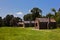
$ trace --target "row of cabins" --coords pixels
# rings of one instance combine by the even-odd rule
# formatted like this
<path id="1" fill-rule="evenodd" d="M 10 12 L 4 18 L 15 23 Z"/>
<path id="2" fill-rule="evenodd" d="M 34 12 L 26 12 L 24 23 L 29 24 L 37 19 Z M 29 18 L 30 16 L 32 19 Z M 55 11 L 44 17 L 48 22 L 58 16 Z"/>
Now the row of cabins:
<path id="1" fill-rule="evenodd" d="M 56 28 L 56 21 L 52 18 L 37 18 L 33 21 L 24 21 L 17 23 L 21 26 L 26 27 L 35 27 L 37 29 L 51 29 Z"/>

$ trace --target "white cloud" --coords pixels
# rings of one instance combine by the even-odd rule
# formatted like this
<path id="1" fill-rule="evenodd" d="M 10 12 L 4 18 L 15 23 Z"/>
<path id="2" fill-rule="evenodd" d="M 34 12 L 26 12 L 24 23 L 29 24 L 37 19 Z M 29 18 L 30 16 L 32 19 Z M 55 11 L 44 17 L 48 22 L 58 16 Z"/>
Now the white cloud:
<path id="1" fill-rule="evenodd" d="M 2 10 L 2 8 L 0 8 L 0 13 Z"/>
<path id="2" fill-rule="evenodd" d="M 15 14 L 18 14 L 22 15 L 24 13 L 22 12 L 18 12 Z"/>
<path id="3" fill-rule="evenodd" d="M 0 10 L 2 9 L 1 7 Z"/>
<path id="4" fill-rule="evenodd" d="M 31 10 L 28 11 L 31 12 Z"/>

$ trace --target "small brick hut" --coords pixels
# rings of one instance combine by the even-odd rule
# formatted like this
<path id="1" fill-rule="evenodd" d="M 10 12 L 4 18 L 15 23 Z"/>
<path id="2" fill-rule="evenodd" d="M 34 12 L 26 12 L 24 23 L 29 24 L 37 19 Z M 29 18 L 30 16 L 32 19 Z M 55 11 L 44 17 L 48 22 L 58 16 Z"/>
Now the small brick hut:
<path id="1" fill-rule="evenodd" d="M 36 18 L 35 23 L 35 28 L 38 29 L 51 29 L 56 28 L 56 21 L 52 18 Z"/>

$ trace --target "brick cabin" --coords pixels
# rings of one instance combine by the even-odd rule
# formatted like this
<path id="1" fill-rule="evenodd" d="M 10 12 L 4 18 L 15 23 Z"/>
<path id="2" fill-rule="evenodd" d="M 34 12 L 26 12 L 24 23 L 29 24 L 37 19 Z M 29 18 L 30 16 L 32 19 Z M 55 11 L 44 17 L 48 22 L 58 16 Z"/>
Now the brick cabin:
<path id="1" fill-rule="evenodd" d="M 51 29 L 56 28 L 56 21 L 52 18 L 36 18 L 35 21 L 27 21 L 19 22 L 18 25 L 25 27 L 35 27 L 37 29 Z"/>
<path id="2" fill-rule="evenodd" d="M 51 29 L 56 28 L 56 21 L 52 18 L 36 18 L 35 23 L 35 28 L 38 29 Z"/>

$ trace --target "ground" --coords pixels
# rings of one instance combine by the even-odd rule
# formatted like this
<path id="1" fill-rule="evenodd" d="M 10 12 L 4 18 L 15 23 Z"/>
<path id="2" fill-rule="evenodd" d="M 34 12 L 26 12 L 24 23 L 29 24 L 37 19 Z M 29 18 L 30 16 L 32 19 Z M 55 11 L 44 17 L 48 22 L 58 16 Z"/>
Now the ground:
<path id="1" fill-rule="evenodd" d="M 27 28 L 15 27 L 1 27 L 0 30 L 0 40 L 60 40 L 60 29 L 49 29 L 51 30 L 46 29 L 42 30 L 43 29 L 39 30 L 32 30 L 31 28 Z"/>

